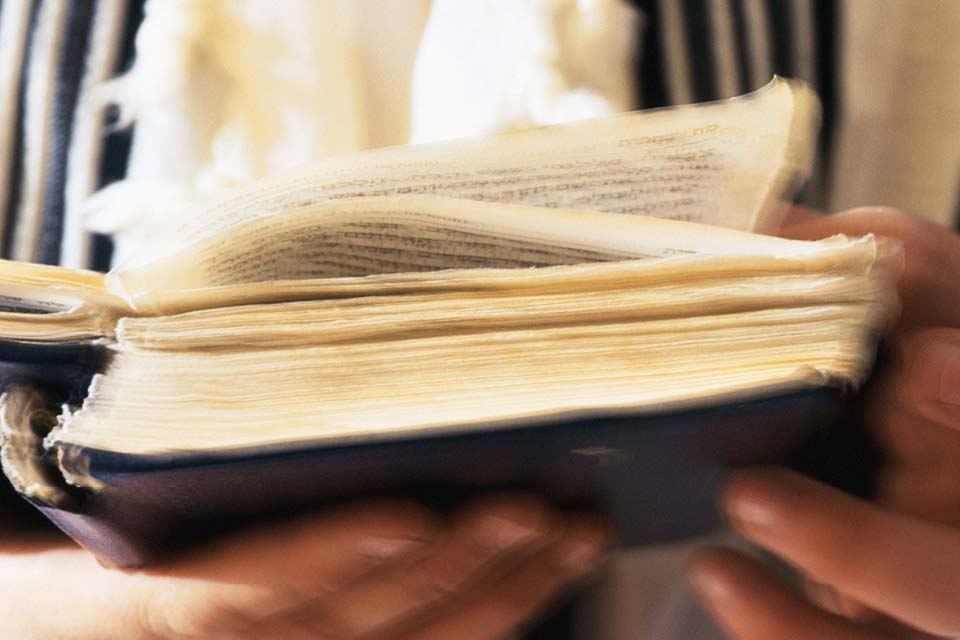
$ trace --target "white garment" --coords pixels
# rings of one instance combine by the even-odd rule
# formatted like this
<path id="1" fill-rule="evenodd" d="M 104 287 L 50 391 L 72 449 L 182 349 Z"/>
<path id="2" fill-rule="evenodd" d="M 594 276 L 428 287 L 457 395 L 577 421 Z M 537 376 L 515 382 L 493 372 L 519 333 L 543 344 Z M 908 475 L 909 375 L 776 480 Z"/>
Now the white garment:
<path id="1" fill-rule="evenodd" d="M 842 93 L 840 103 L 838 141 L 831 185 L 831 208 L 837 210 L 872 204 L 894 206 L 948 225 L 956 223 L 960 181 L 960 40 L 960 1 L 951 0 L 846 0 L 843 5 Z"/>
<path id="2" fill-rule="evenodd" d="M 92 229 L 115 234 L 115 262 L 136 250 L 145 221 L 164 217 L 186 202 L 289 168 L 325 154 L 358 150 L 362 136 L 353 63 L 342 31 L 334 18 L 337 0 L 282 0 L 268 3 L 261 0 L 152 0 L 146 4 L 146 19 L 136 35 L 136 62 L 131 72 L 104 86 L 103 98 L 121 106 L 121 118 L 137 122 L 125 179 L 96 194 L 88 204 Z"/>
<path id="3" fill-rule="evenodd" d="M 630 59 L 635 31 L 634 11 L 622 0 L 436 0 L 431 10 L 429 0 L 149 0 L 137 40 L 135 65 L 129 73 L 105 86 L 101 99 L 119 103 L 124 118 L 136 124 L 126 179 L 97 193 L 85 204 L 90 228 L 114 235 L 116 264 L 149 240 L 144 230 L 193 199 L 216 196 L 231 188 L 330 155 L 407 141 L 411 119 L 419 140 L 488 133 L 621 111 L 631 107 Z M 429 8 L 432 17 L 421 42 L 420 35 Z M 418 48 L 416 82 L 411 90 L 411 75 Z M 454 33 L 456 24 L 470 26 Z"/>
<path id="4" fill-rule="evenodd" d="M 621 0 L 491 0 L 467 2 L 460 0 L 434 0 L 418 53 L 413 80 L 412 143 L 489 134 L 629 111 L 634 103 L 632 57 L 637 38 L 638 12 Z"/>

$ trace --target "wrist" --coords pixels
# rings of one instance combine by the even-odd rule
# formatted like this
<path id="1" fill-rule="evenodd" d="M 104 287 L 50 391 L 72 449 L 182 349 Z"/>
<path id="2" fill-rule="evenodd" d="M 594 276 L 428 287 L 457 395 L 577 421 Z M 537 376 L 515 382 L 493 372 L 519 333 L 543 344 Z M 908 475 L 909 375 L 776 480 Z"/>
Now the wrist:
<path id="1" fill-rule="evenodd" d="M 36 545 L 5 545 L 0 551 L 0 637 L 36 640 L 88 640 L 108 638 L 142 639 L 135 623 L 136 608 L 127 605 L 131 601 L 128 574 L 103 568 L 91 555 L 77 548 L 66 546 L 47 547 Z"/>

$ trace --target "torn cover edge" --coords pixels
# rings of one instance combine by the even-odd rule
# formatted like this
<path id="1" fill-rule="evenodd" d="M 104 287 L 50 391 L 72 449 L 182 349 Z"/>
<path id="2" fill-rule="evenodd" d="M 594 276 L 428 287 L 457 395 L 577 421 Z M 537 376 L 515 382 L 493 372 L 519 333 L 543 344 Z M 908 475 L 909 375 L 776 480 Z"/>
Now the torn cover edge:
<path id="1" fill-rule="evenodd" d="M 72 511 L 77 510 L 86 492 L 68 484 L 55 458 L 44 448 L 44 439 L 58 423 L 58 413 L 55 403 L 40 389 L 26 384 L 9 384 L 0 397 L 0 462 L 5 475 L 16 491 L 29 501 L 39 506 Z"/>

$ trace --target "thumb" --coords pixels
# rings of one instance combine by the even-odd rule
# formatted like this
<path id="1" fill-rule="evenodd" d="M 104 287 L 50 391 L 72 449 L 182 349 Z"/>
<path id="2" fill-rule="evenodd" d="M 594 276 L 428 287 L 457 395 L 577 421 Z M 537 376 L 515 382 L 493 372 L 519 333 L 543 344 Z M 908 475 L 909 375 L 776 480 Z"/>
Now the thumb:
<path id="1" fill-rule="evenodd" d="M 902 325 L 911 326 L 945 326 L 960 327 L 960 289 L 957 285 L 956 274 L 960 272 L 960 235 L 945 227 L 895 209 L 883 207 L 862 207 L 827 216 L 818 216 L 802 213 L 791 217 L 780 233 L 784 237 L 805 240 L 815 240 L 838 234 L 861 236 L 871 233 L 896 239 L 903 244 L 906 261 L 905 268 L 899 283 L 899 288 L 903 309 Z"/>

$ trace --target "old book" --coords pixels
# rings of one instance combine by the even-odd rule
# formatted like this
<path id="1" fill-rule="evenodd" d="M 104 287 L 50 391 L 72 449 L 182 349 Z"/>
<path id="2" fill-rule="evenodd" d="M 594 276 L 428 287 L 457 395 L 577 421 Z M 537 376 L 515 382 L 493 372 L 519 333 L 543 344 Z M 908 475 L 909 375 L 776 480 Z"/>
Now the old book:
<path id="1" fill-rule="evenodd" d="M 80 542 L 112 563 L 127 566 L 149 562 L 161 552 L 252 520 L 362 494 L 400 491 L 435 501 L 493 487 L 531 487 L 562 501 L 592 501 L 615 516 L 627 544 L 663 540 L 701 531 L 712 522 L 711 494 L 722 465 L 776 458 L 806 432 L 824 425 L 842 397 L 866 378 L 878 334 L 894 314 L 898 248 L 872 237 L 799 242 L 753 233 L 775 229 L 792 193 L 809 170 L 817 101 L 804 86 L 779 80 L 756 94 L 716 104 L 632 114 L 478 140 L 384 150 L 335 159 L 182 213 L 154 233 L 143 253 L 106 275 L 12 262 L 0 262 L 3 467 L 14 486 Z"/>

